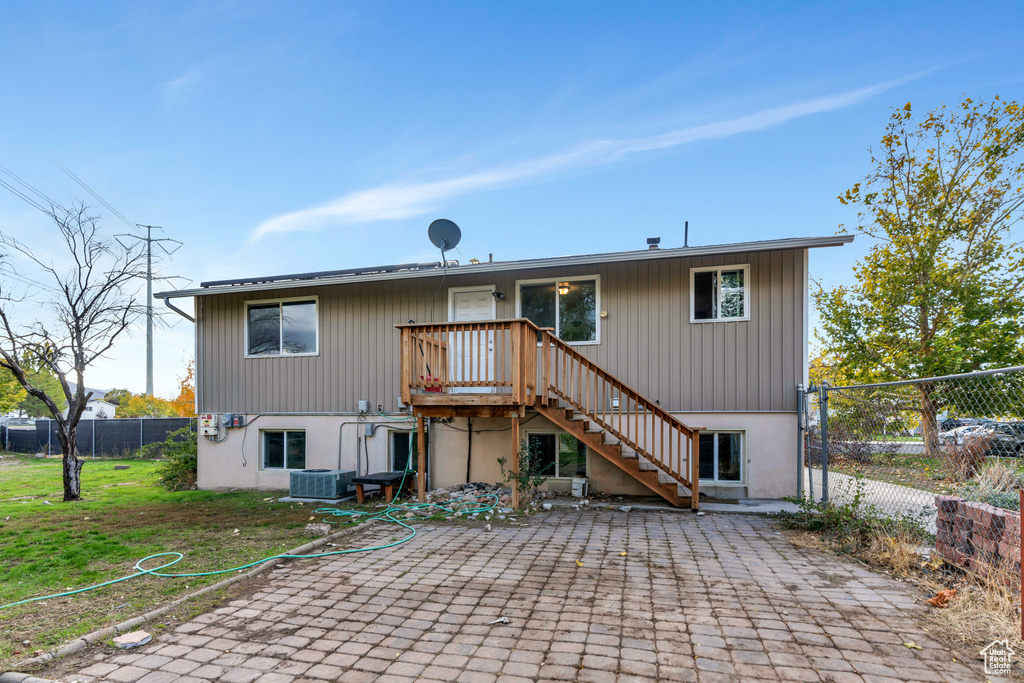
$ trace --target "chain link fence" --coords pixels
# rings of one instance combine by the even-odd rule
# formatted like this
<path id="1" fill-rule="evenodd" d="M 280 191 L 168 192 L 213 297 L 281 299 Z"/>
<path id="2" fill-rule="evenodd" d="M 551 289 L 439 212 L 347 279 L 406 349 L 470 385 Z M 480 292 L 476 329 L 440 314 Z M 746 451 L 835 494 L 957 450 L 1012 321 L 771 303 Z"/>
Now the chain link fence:
<path id="1" fill-rule="evenodd" d="M 804 440 L 803 493 L 811 499 L 849 507 L 880 520 L 895 531 L 912 531 L 926 541 L 934 540 L 936 550 L 946 560 L 982 575 L 1005 571 L 1019 576 L 1020 550 L 1019 490 L 1024 488 L 1024 366 L 968 374 L 857 386 L 821 386 L 805 392 L 801 428 Z"/>

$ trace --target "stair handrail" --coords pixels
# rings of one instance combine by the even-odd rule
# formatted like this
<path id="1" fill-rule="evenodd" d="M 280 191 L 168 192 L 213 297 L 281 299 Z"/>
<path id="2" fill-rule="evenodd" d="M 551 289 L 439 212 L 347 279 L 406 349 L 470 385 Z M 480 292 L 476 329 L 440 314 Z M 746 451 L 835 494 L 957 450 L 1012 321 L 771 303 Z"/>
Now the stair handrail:
<path id="1" fill-rule="evenodd" d="M 657 403 L 649 399 L 587 357 L 577 351 L 570 345 L 553 334 L 548 327 L 537 330 L 543 333 L 544 340 L 559 348 L 565 353 L 588 365 L 595 374 L 600 376 L 610 384 L 615 386 L 620 393 L 628 393 L 638 405 L 643 405 L 645 409 L 676 426 L 689 437 L 702 430 L 691 428 L 675 416 L 670 413 Z M 549 389 L 557 391 L 558 387 L 551 383 L 547 375 L 549 368 L 546 362 L 543 368 L 545 375 L 543 382 L 545 391 Z M 590 415 L 596 418 L 597 414 Z"/>

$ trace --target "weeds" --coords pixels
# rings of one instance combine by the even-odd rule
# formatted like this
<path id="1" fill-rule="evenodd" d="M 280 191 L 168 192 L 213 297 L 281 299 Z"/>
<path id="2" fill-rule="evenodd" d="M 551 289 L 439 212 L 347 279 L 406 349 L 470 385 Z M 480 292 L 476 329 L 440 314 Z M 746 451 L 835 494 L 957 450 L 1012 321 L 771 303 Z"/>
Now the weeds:
<path id="1" fill-rule="evenodd" d="M 862 477 L 855 477 L 853 496 L 843 503 L 824 503 L 807 499 L 789 499 L 801 508 L 798 512 L 780 513 L 779 518 L 784 528 L 801 530 L 820 534 L 830 547 L 840 552 L 858 555 L 870 553 L 898 565 L 904 565 L 908 560 L 904 546 L 915 547 L 931 538 L 920 521 L 909 517 L 895 520 L 884 516 L 875 507 L 864 502 L 866 485 Z"/>

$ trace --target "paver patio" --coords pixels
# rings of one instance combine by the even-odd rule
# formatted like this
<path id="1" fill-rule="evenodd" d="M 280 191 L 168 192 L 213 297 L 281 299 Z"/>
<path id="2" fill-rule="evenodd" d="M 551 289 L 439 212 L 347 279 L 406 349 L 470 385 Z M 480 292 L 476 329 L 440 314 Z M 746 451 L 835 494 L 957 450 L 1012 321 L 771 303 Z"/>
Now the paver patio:
<path id="1" fill-rule="evenodd" d="M 293 563 L 269 575 L 255 594 L 177 627 L 137 653 L 109 655 L 64 680 L 133 682 L 204 681 L 287 683 L 294 681 L 610 681 L 966 681 L 985 680 L 979 662 L 960 662 L 914 622 L 925 610 L 904 586 L 861 567 L 790 546 L 766 519 L 741 515 L 576 511 L 566 510 L 539 515 L 522 528 L 483 529 L 447 526 L 421 529 L 415 540 L 390 550 Z M 357 547 L 387 540 L 401 532 L 378 523 L 346 541 Z M 504 615 L 511 623 L 490 623 Z M 922 649 L 904 647 L 911 640 Z"/>

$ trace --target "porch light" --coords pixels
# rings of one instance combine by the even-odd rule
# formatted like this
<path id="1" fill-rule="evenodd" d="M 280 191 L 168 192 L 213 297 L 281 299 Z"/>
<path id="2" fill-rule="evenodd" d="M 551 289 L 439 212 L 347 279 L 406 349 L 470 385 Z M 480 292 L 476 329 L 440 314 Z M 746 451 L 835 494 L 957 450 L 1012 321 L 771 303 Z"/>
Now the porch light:
<path id="1" fill-rule="evenodd" d="M 560 295 L 564 295 L 568 294 L 571 288 L 569 282 L 563 282 L 558 284 L 558 290 Z"/>

